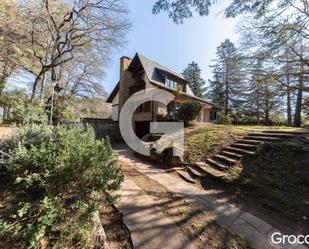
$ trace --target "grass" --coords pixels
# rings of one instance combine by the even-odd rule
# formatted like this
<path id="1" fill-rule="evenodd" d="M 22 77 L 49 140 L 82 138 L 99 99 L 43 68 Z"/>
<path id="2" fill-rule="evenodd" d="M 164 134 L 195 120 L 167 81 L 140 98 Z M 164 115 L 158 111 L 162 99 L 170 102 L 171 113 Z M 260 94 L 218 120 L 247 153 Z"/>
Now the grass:
<path id="1" fill-rule="evenodd" d="M 185 162 L 192 163 L 198 161 L 205 161 L 207 157 L 219 151 L 221 147 L 227 146 L 238 140 L 239 140 L 251 131 L 272 130 L 297 131 L 301 131 L 304 129 L 291 127 L 275 126 L 268 127 L 262 126 L 240 126 L 226 125 L 204 124 L 195 124 L 185 130 L 185 147 L 184 158 Z"/>
<path id="2" fill-rule="evenodd" d="M 248 127 L 242 126 L 215 125 L 208 124 L 206 125 L 199 124 L 188 128 L 185 131 L 185 145 L 184 160 L 189 163 L 192 163 L 198 161 L 205 161 L 207 157 L 219 151 L 221 147 L 226 146 L 242 138 L 248 131 Z"/>
<path id="3" fill-rule="evenodd" d="M 255 157 L 245 157 L 241 164 L 230 168 L 226 180 L 230 184 L 226 184 L 227 190 L 232 191 L 245 200 L 249 196 L 258 206 L 262 206 L 281 214 L 303 224 L 309 219 L 309 148 L 305 149 L 306 147 L 299 139 L 294 141 L 287 141 L 272 144 L 266 143 Z M 256 132 L 264 130 L 305 131 L 309 131 L 299 128 L 281 127 L 247 126 L 207 125 L 198 124 L 194 126 L 187 128 L 185 132 L 185 160 L 190 163 L 198 161 L 203 161 L 209 156 L 219 151 L 221 147 L 226 146 L 240 139 L 248 133 L 253 131 Z"/>

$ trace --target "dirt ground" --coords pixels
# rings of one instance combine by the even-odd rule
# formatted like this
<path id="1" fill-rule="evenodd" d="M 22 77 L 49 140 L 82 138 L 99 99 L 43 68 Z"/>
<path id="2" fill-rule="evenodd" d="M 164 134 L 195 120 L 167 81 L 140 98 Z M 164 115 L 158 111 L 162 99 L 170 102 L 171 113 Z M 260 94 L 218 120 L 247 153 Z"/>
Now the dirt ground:
<path id="1" fill-rule="evenodd" d="M 123 224 L 122 220 L 122 216 L 120 212 L 114 207 L 113 206 L 109 206 L 101 205 L 99 212 L 100 212 L 100 218 L 106 234 L 106 249 L 132 249 L 133 247 L 131 240 L 130 233 L 126 226 Z"/>
<path id="2" fill-rule="evenodd" d="M 180 197 L 168 191 L 166 188 L 155 181 L 140 173 L 136 170 L 128 165 L 122 164 L 122 169 L 126 176 L 130 178 L 150 196 L 153 198 L 157 205 L 167 217 L 173 221 L 180 229 L 192 242 L 196 248 L 205 248 L 212 249 L 223 248 L 230 249 L 235 248 L 239 249 L 252 248 L 248 243 L 237 236 L 233 235 L 221 227 L 215 222 L 213 217 L 208 214 L 204 207 L 191 203 L 190 205 Z"/>

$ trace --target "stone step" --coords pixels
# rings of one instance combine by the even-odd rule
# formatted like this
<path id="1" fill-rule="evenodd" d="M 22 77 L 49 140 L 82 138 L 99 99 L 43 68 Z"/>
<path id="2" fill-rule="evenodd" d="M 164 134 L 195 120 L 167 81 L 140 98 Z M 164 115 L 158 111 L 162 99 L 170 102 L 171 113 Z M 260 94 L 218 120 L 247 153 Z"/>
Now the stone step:
<path id="1" fill-rule="evenodd" d="M 214 158 L 222 162 L 229 164 L 230 166 L 235 165 L 235 164 L 237 161 L 237 160 L 228 156 L 220 155 L 218 154 L 214 156 Z"/>
<path id="2" fill-rule="evenodd" d="M 277 133 L 282 134 L 297 135 L 302 135 L 306 133 L 306 131 L 302 132 L 304 131 L 292 131 L 276 130 L 265 130 L 261 132 L 264 133 L 270 133 L 279 134 Z"/>
<path id="3" fill-rule="evenodd" d="M 304 143 L 309 144 L 309 137 L 304 137 L 302 140 Z"/>
<path id="4" fill-rule="evenodd" d="M 291 138 L 295 135 L 280 133 L 268 133 L 264 132 L 266 133 L 250 133 L 247 135 L 251 136 L 255 136 L 258 137 L 256 136 L 265 137 L 274 137 L 287 138 Z"/>
<path id="5" fill-rule="evenodd" d="M 232 143 L 231 147 L 244 149 L 254 151 L 256 150 L 258 146 L 256 145 L 247 144 L 239 143 L 238 142 L 233 144 Z"/>
<path id="6" fill-rule="evenodd" d="M 252 139 L 253 140 L 249 139 L 243 139 L 237 142 L 240 142 L 238 143 L 246 144 L 259 145 L 263 143 L 263 141 Z"/>
<path id="7" fill-rule="evenodd" d="M 214 167 L 219 170 L 225 170 L 229 168 L 231 166 L 227 163 L 225 163 L 214 158 L 207 158 L 206 163 L 209 164 L 209 165 Z"/>
<path id="8" fill-rule="evenodd" d="M 212 177 L 218 179 L 222 178 L 226 176 L 226 173 L 223 172 L 215 169 L 207 164 L 208 163 L 201 162 L 197 162 L 196 161 L 195 166 L 198 170 L 204 174 Z"/>
<path id="9" fill-rule="evenodd" d="M 283 138 L 277 137 L 268 137 L 264 136 L 266 137 L 260 136 L 247 136 L 243 139 L 253 140 L 260 141 L 270 142 L 281 141 L 282 139 Z"/>
<path id="10" fill-rule="evenodd" d="M 229 151 L 231 152 L 240 154 L 245 155 L 252 155 L 256 154 L 256 152 L 248 150 L 242 148 L 232 147 L 228 146 L 230 147 L 225 147 L 224 149 L 225 151 Z"/>
<path id="11" fill-rule="evenodd" d="M 224 148 L 221 152 L 222 155 L 228 156 L 232 158 L 234 158 L 240 160 L 243 158 L 243 154 L 232 152 L 229 151 Z"/>
<path id="12" fill-rule="evenodd" d="M 186 165 L 187 172 L 192 176 L 190 177 L 197 178 L 201 178 L 202 176 L 202 174 L 196 169 L 192 166 L 188 165 L 187 167 Z"/>
<path id="13" fill-rule="evenodd" d="M 184 180 L 187 182 L 195 184 L 197 181 L 191 177 L 189 173 L 187 171 L 183 170 L 176 170 L 177 174 Z"/>

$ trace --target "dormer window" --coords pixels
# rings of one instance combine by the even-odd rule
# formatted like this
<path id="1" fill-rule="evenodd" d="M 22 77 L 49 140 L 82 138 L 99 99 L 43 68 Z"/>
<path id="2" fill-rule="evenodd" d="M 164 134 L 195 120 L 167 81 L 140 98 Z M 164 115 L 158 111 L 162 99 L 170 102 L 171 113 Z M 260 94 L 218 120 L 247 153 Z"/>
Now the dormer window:
<path id="1" fill-rule="evenodd" d="M 171 80 L 167 78 L 166 79 L 166 83 L 165 81 L 166 86 L 170 87 L 171 88 L 176 88 L 174 86 L 176 82 Z"/>
<path id="2" fill-rule="evenodd" d="M 183 85 L 176 82 L 177 81 L 172 80 L 167 77 L 166 76 L 165 84 L 166 86 L 171 88 L 173 89 L 177 89 L 177 86 L 182 92 L 183 90 Z"/>

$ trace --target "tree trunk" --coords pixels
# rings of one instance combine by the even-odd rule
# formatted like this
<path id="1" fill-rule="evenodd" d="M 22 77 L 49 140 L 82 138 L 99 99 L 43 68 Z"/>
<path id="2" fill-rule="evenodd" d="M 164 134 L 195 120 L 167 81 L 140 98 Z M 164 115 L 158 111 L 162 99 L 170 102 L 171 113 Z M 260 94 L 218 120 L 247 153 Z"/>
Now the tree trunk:
<path id="1" fill-rule="evenodd" d="M 13 70 L 14 66 L 11 65 L 10 67 L 9 62 L 7 62 L 3 65 L 2 70 L 2 72 L 0 78 L 0 97 L 1 97 L 4 90 L 7 78 L 10 76 Z"/>
<path id="2" fill-rule="evenodd" d="M 261 110 L 260 105 L 260 90 L 258 85 L 257 88 L 258 86 L 257 93 L 257 103 L 256 101 L 257 107 L 257 117 L 258 125 L 262 124 L 261 123 L 260 118 L 260 108 Z"/>
<path id="3" fill-rule="evenodd" d="M 41 80 L 41 78 L 42 74 L 40 73 L 36 78 L 32 88 L 32 92 L 31 96 L 30 101 L 33 101 L 36 95 L 37 89 Z"/>
<path id="4" fill-rule="evenodd" d="M 229 77 L 228 78 L 229 74 L 229 54 L 226 61 L 226 66 L 225 70 L 226 68 L 225 75 L 225 115 L 228 115 L 229 105 L 229 85 L 228 81 Z"/>
<path id="5" fill-rule="evenodd" d="M 226 87 L 225 92 L 225 115 L 228 115 L 228 112 L 229 100 L 228 85 L 227 81 L 225 84 L 225 89 Z"/>
<path id="6" fill-rule="evenodd" d="M 1 98 L 4 88 L 5 88 L 6 76 L 2 75 L 1 77 L 0 75 L 0 96 Z"/>
<path id="7" fill-rule="evenodd" d="M 302 104 L 303 95 L 304 79 L 304 75 L 302 74 L 300 74 L 298 80 L 298 84 L 297 97 L 295 109 L 294 120 L 294 125 L 295 127 L 299 127 L 301 126 L 301 122 Z M 304 67 L 304 63 L 302 62 L 300 62 L 300 72 L 303 72 Z M 300 53 L 303 54 L 303 46 L 301 45 L 300 49 Z"/>
<path id="8" fill-rule="evenodd" d="M 268 84 L 266 81 L 265 88 L 265 119 L 264 121 L 266 125 L 269 125 L 270 124 L 270 120 L 269 113 L 270 113 L 269 106 L 269 97 Z"/>
<path id="9" fill-rule="evenodd" d="M 287 81 L 287 84 L 288 82 L 286 91 L 287 95 L 287 118 L 288 126 L 292 126 L 292 121 L 291 106 L 291 92 L 289 84 L 289 81 Z"/>
<path id="10" fill-rule="evenodd" d="M 294 119 L 294 126 L 296 127 L 300 127 L 301 125 L 301 117 L 302 107 L 303 89 L 303 76 L 301 75 L 299 76 L 298 85 L 297 99 L 296 103 Z"/>
<path id="11" fill-rule="evenodd" d="M 285 72 L 286 74 L 286 87 L 287 105 L 287 122 L 288 126 L 292 126 L 292 121 L 291 104 L 291 97 L 290 80 L 290 69 L 289 60 L 288 51 L 287 48 L 285 52 L 286 62 Z"/>
<path id="12" fill-rule="evenodd" d="M 41 81 L 40 97 L 41 98 L 43 98 L 44 91 L 46 79 L 46 72 L 45 74 L 44 72 L 43 77 Z"/>

